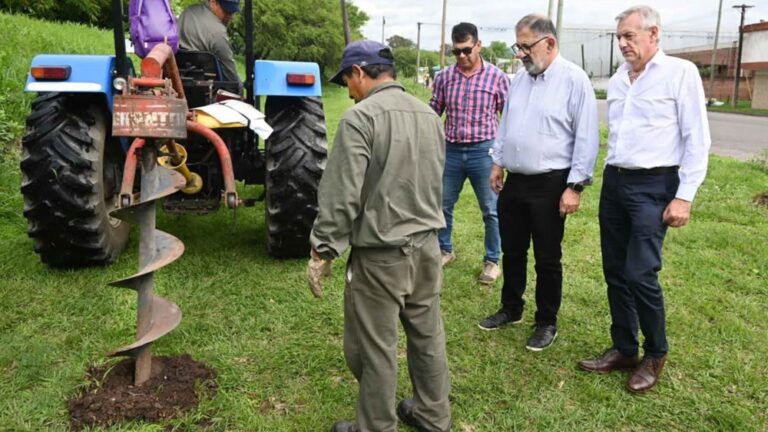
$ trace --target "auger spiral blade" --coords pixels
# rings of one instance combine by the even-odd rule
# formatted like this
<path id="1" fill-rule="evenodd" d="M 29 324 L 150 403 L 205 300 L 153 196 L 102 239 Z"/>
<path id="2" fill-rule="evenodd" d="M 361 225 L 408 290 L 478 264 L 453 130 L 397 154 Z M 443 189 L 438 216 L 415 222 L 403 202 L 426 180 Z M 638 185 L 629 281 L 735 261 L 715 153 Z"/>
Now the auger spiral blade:
<path id="1" fill-rule="evenodd" d="M 119 348 L 110 353 L 111 356 L 131 356 L 135 358 L 135 368 L 134 385 L 140 385 L 149 379 L 152 371 L 151 344 L 177 327 L 181 320 L 181 312 L 177 305 L 154 294 L 154 272 L 176 260 L 184 252 L 184 244 L 177 238 L 156 228 L 156 201 L 175 192 L 186 184 L 185 179 L 180 174 L 157 165 L 157 150 L 154 145 L 146 145 L 142 150 L 141 160 L 142 170 L 140 199 L 132 205 L 121 208 L 112 212 L 111 216 L 138 224 L 140 229 L 139 254 L 139 268 L 137 273 L 126 278 L 110 283 L 111 286 L 131 288 L 137 292 L 138 297 L 136 339 L 133 343 Z"/>

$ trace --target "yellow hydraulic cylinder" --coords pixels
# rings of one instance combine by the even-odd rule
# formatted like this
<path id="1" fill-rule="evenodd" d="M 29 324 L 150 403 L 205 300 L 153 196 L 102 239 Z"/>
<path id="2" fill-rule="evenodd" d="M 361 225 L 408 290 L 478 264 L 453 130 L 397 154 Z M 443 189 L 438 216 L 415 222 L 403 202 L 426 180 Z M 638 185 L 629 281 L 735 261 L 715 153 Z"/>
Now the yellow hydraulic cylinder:
<path id="1" fill-rule="evenodd" d="M 177 155 L 171 155 L 166 143 L 161 149 L 161 152 L 167 155 L 158 157 L 158 164 L 164 167 L 174 170 L 182 175 L 186 181 L 186 185 L 181 189 L 182 193 L 191 195 L 201 191 L 203 184 L 203 179 L 196 173 L 191 172 L 186 165 L 187 157 L 187 150 L 180 144 L 172 142 L 175 147 Z"/>

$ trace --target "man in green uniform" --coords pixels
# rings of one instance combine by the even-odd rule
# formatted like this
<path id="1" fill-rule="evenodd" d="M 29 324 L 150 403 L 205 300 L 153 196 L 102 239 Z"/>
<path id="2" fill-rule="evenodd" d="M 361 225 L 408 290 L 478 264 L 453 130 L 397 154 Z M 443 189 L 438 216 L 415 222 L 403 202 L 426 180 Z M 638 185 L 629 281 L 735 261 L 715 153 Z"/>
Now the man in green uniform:
<path id="1" fill-rule="evenodd" d="M 307 272 L 314 292 L 319 293 L 319 277 L 329 270 L 330 261 L 340 256 L 349 245 L 353 247 L 347 263 L 344 299 L 344 352 L 347 364 L 359 383 L 356 423 L 341 421 L 332 426 L 335 432 L 377 431 L 386 432 L 396 431 L 397 418 L 421 431 L 448 431 L 451 425 L 448 395 L 450 387 L 439 298 L 442 281 L 441 257 L 436 232 L 445 225 L 442 210 L 442 175 L 445 154 L 442 122 L 430 107 L 405 92 L 396 79 L 393 56 L 389 48 L 375 41 L 355 41 L 344 49 L 340 70 L 330 81 L 348 87 L 349 95 L 358 103 L 345 113 L 338 126 L 331 154 L 319 188 L 319 213 L 311 233 L 312 255 Z M 415 397 L 400 401 L 396 407 L 398 319 L 402 322 L 407 339 L 407 360 Z"/>
<path id="2" fill-rule="evenodd" d="M 233 51 L 228 38 L 226 27 L 230 22 L 234 14 L 240 11 L 239 0 L 210 0 L 206 3 L 194 4 L 184 10 L 179 19 L 179 43 L 181 48 L 186 50 L 210 52 L 218 58 L 224 80 L 236 82 L 240 80 L 236 69 Z"/>

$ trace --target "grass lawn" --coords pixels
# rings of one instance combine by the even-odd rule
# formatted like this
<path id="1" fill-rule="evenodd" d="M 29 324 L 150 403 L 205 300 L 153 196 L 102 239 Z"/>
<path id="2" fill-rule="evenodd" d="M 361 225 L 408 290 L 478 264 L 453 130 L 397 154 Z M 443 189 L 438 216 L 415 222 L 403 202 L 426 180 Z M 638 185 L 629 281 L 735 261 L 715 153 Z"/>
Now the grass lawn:
<path id="1" fill-rule="evenodd" d="M 751 101 L 745 100 L 741 100 L 737 103 L 737 107 L 732 107 L 729 102 L 721 106 L 708 106 L 707 109 L 714 112 L 721 112 L 743 114 L 768 117 L 768 109 L 759 109 L 751 107 Z"/>
<path id="2" fill-rule="evenodd" d="M 451 374 L 454 430 L 464 432 L 533 430 L 551 431 L 660 430 L 703 431 L 768 431 L 768 322 L 765 311 L 768 307 L 768 209 L 754 205 L 752 197 L 768 189 L 768 167 L 761 163 L 748 163 L 712 156 L 708 177 L 696 200 L 690 226 L 670 231 L 664 249 L 665 267 L 660 276 L 666 292 L 670 356 L 659 387 L 647 395 L 631 395 L 623 389 L 626 374 L 591 375 L 576 370 L 577 360 L 600 353 L 609 343 L 609 316 L 601 267 L 597 210 L 603 160 L 599 160 L 595 185 L 586 190 L 581 211 L 568 219 L 564 244 L 564 291 L 557 343 L 541 354 L 524 349 L 534 314 L 533 289 L 526 294 L 525 325 L 484 333 L 475 324 L 498 308 L 500 283 L 488 288 L 475 282 L 482 261 L 482 221 L 471 187 L 467 184 L 456 209 L 455 244 L 458 260 L 446 269 L 442 300 Z M 322 300 L 312 298 L 304 278 L 305 260 L 276 260 L 266 255 L 263 203 L 233 212 L 222 209 L 214 215 L 177 217 L 159 213 L 158 227 L 177 236 L 186 244 L 184 256 L 155 274 L 157 293 L 178 304 L 184 315 L 179 327 L 154 345 L 155 355 L 189 354 L 217 369 L 219 393 L 182 417 L 159 424 L 127 423 L 110 428 L 115 431 L 327 431 L 335 420 L 354 418 L 357 384 L 343 362 L 342 347 L 343 258 L 337 261 Z M 137 265 L 138 233 L 135 228 L 125 254 L 111 267 L 72 271 L 48 269 L 33 253 L 22 212 L 18 149 L 11 147 L 0 160 L 0 347 L 0 431 L 67 430 L 69 422 L 64 402 L 82 387 L 87 366 L 114 362 L 104 353 L 133 340 L 136 298 L 132 291 L 107 287 L 108 282 L 133 273 Z M 325 107 L 331 136 L 344 109 L 352 104 L 343 89 L 329 85 L 325 87 Z M 411 395 L 401 336 L 398 398 Z M 239 190 L 243 196 L 259 196 L 260 186 Z M 19 85 L 3 96 L 21 99 Z M 424 99 L 425 89 L 415 90 Z"/>

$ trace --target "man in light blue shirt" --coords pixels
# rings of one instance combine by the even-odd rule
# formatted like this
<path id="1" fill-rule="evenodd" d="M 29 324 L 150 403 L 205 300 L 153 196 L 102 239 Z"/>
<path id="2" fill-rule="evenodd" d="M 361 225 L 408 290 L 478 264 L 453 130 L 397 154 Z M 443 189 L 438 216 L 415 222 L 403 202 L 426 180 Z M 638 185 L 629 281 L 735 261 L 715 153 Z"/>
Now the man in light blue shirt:
<path id="1" fill-rule="evenodd" d="M 505 324 L 522 322 L 528 249 L 533 240 L 536 275 L 536 327 L 526 346 L 530 350 L 539 352 L 553 343 L 557 335 L 556 321 L 562 294 L 561 242 L 563 237 L 566 215 L 578 211 L 583 186 L 590 184 L 599 146 L 596 99 L 589 79 L 582 69 L 560 57 L 553 23 L 543 15 L 527 15 L 516 24 L 517 42 L 512 48 L 525 67 L 512 79 L 493 152 L 493 165 L 490 181 L 492 189 L 498 194 L 498 213 L 503 255 L 504 282 L 501 295 L 501 310 L 480 322 L 480 329 L 493 330 Z M 508 174 L 504 183 L 504 169 Z"/>

